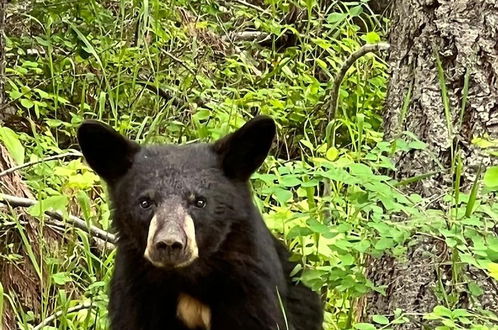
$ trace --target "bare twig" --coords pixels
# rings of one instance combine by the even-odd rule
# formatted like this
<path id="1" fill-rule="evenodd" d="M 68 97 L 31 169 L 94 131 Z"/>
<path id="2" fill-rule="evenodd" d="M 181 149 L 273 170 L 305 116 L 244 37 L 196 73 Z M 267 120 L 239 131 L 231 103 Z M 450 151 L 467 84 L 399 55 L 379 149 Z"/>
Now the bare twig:
<path id="1" fill-rule="evenodd" d="M 350 55 L 343 64 L 336 76 L 333 83 L 332 90 L 330 98 L 328 116 L 328 121 L 335 118 L 336 111 L 338 106 L 339 92 L 340 87 L 345 76 L 350 67 L 360 58 L 365 55 L 371 52 L 375 52 L 389 49 L 390 45 L 387 43 L 379 43 L 375 44 L 368 44 L 364 45 L 359 49 Z"/>
<path id="2" fill-rule="evenodd" d="M 64 314 L 67 314 L 77 312 L 84 309 L 89 309 L 93 306 L 94 306 L 92 302 L 86 302 L 67 309 L 68 310 L 59 311 L 49 316 L 36 326 L 32 329 L 35 330 L 40 330 L 51 323 L 55 320 L 60 317 Z"/>
<path id="3" fill-rule="evenodd" d="M 194 76 L 195 79 L 196 75 L 196 74 L 193 69 L 189 66 L 181 59 L 175 56 L 171 53 L 163 49 L 161 49 L 161 52 L 166 55 L 171 59 L 176 62 L 182 66 Z"/>
<path id="4" fill-rule="evenodd" d="M 71 152 L 69 153 L 61 154 L 47 157 L 45 158 L 30 162 L 25 163 L 5 170 L 1 172 L 0 173 L 0 177 L 2 177 L 15 171 L 31 166 L 53 160 L 70 157 L 82 157 L 82 154 L 78 152 Z"/>
<path id="5" fill-rule="evenodd" d="M 63 222 L 64 220 L 75 227 L 84 231 L 95 237 L 103 240 L 112 244 L 116 244 L 117 240 L 116 236 L 106 231 L 94 226 L 89 224 L 84 220 L 72 215 L 70 215 L 65 219 L 61 213 L 57 211 L 46 211 L 45 214 L 52 218 Z M 28 207 L 36 204 L 37 201 L 29 199 L 0 193 L 0 203 L 1 203 L 15 207 Z"/>
<path id="6" fill-rule="evenodd" d="M 244 6 L 255 10 L 264 13 L 269 14 L 269 12 L 263 8 L 257 6 L 242 0 L 233 0 L 234 2 Z"/>

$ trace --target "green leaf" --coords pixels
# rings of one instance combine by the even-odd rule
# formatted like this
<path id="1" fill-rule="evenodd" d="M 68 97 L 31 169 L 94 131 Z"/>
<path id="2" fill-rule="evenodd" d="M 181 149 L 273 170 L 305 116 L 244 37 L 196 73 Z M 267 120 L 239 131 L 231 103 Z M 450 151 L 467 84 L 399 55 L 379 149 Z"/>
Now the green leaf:
<path id="1" fill-rule="evenodd" d="M 475 282 L 471 282 L 467 285 L 469 292 L 470 292 L 472 296 L 477 297 L 481 296 L 484 292 L 482 288 L 476 283 Z"/>
<path id="2" fill-rule="evenodd" d="M 484 176 L 483 183 L 484 181 L 485 186 L 492 188 L 498 187 L 498 166 L 492 166 L 487 169 L 484 175 Z"/>
<path id="3" fill-rule="evenodd" d="M 279 183 L 283 185 L 283 186 L 290 187 L 298 186 L 298 185 L 302 184 L 302 181 L 297 178 L 298 177 L 288 175 L 286 176 L 284 176 L 279 179 Z"/>
<path id="4" fill-rule="evenodd" d="M 309 219 L 307 222 L 307 224 L 312 231 L 318 233 L 322 234 L 330 231 L 330 228 L 314 219 Z"/>
<path id="5" fill-rule="evenodd" d="M 358 323 L 354 325 L 355 330 L 356 329 L 363 330 L 374 330 L 377 328 L 373 325 L 368 323 Z"/>
<path id="6" fill-rule="evenodd" d="M 77 195 L 77 199 L 80 206 L 82 210 L 84 216 L 87 221 L 90 218 L 91 214 L 91 210 L 90 199 L 85 191 L 81 190 L 79 190 Z"/>
<path id="7" fill-rule="evenodd" d="M 347 18 L 347 14 L 343 13 L 331 13 L 327 18 L 327 22 L 330 23 L 335 23 L 343 21 Z"/>
<path id="8" fill-rule="evenodd" d="M 338 158 L 339 153 L 338 149 L 334 147 L 332 147 L 328 149 L 326 153 L 326 158 L 331 161 L 333 161 Z"/>
<path id="9" fill-rule="evenodd" d="M 23 99 L 20 100 L 21 105 L 27 109 L 33 108 L 34 104 L 31 100 L 23 98 Z"/>
<path id="10" fill-rule="evenodd" d="M 489 263 L 487 267 L 491 277 L 492 277 L 496 280 L 498 280 L 498 264 L 496 263 Z"/>
<path id="11" fill-rule="evenodd" d="M 211 111 L 206 109 L 202 109 L 195 113 L 193 117 L 197 120 L 200 121 L 208 119 L 211 115 Z"/>
<path id="12" fill-rule="evenodd" d="M 366 240 L 362 240 L 356 243 L 354 243 L 353 248 L 358 251 L 362 253 L 365 253 L 370 246 L 371 245 L 370 241 L 365 239 Z"/>
<path id="13" fill-rule="evenodd" d="M 24 155 L 25 151 L 17 135 L 14 131 L 9 128 L 5 127 L 0 127 L 0 140 L 5 146 L 9 153 L 18 166 L 24 163 Z"/>
<path id="14" fill-rule="evenodd" d="M 385 250 L 390 248 L 394 246 L 394 240 L 389 238 L 382 238 L 376 243 L 375 248 L 375 249 L 380 250 Z"/>
<path id="15" fill-rule="evenodd" d="M 380 42 L 380 37 L 378 33 L 372 31 L 367 33 L 364 38 L 366 42 L 370 44 L 374 44 Z"/>
<path id="16" fill-rule="evenodd" d="M 327 49 L 331 48 L 332 44 L 328 41 L 324 39 L 318 38 L 314 39 L 313 38 L 313 42 L 320 47 L 326 50 Z"/>
<path id="17" fill-rule="evenodd" d="M 273 194 L 277 200 L 281 205 L 285 205 L 293 196 L 292 192 L 281 188 L 276 188 L 273 193 Z"/>
<path id="18" fill-rule="evenodd" d="M 360 5 L 353 7 L 349 10 L 349 15 L 352 17 L 359 16 L 363 11 L 363 7 Z"/>
<path id="19" fill-rule="evenodd" d="M 52 274 L 52 279 L 56 285 L 63 285 L 71 281 L 72 280 L 68 272 L 61 272 L 59 273 Z"/>
<path id="20" fill-rule="evenodd" d="M 307 236 L 312 234 L 313 232 L 310 228 L 299 226 L 295 226 L 287 233 L 287 237 L 288 239 L 292 239 L 298 237 Z"/>
<path id="21" fill-rule="evenodd" d="M 354 163 L 349 166 L 352 175 L 359 176 L 373 176 L 373 173 L 370 167 L 364 164 L 358 163 Z"/>
<path id="22" fill-rule="evenodd" d="M 52 196 L 40 201 L 39 201 L 28 209 L 28 213 L 33 216 L 39 216 L 47 211 L 62 211 L 60 212 L 66 211 L 66 207 L 68 203 L 68 197 L 64 195 L 59 195 L 55 196 Z"/>
<path id="23" fill-rule="evenodd" d="M 8 92 L 10 97 L 12 100 L 16 100 L 22 97 L 23 95 L 22 93 L 17 90 L 12 90 Z"/>
<path id="24" fill-rule="evenodd" d="M 376 323 L 383 325 L 388 325 L 390 322 L 388 318 L 382 315 L 373 315 L 372 318 L 372 320 Z"/>
<path id="25" fill-rule="evenodd" d="M 465 217 L 470 217 L 471 216 L 475 206 L 479 189 L 480 182 L 479 179 L 481 175 L 482 171 L 481 173 L 482 168 L 483 167 L 479 166 L 475 179 L 473 183 L 471 191 L 468 202 L 466 208 Z"/>
<path id="26" fill-rule="evenodd" d="M 449 309 L 444 306 L 439 305 L 434 307 L 433 312 L 436 315 L 450 318 L 452 317 L 452 313 L 450 309 Z"/>

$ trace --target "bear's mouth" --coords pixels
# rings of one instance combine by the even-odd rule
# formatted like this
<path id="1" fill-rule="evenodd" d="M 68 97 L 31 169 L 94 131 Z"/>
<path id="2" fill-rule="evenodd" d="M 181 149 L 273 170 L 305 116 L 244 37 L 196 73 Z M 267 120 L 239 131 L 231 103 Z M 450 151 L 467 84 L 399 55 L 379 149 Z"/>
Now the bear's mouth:
<path id="1" fill-rule="evenodd" d="M 193 220 L 183 207 L 179 206 L 173 211 L 168 213 L 159 212 L 154 215 L 150 221 L 147 240 L 147 245 L 143 256 L 156 267 L 165 268 L 180 268 L 190 265 L 198 256 L 198 249 L 195 234 L 195 229 Z"/>

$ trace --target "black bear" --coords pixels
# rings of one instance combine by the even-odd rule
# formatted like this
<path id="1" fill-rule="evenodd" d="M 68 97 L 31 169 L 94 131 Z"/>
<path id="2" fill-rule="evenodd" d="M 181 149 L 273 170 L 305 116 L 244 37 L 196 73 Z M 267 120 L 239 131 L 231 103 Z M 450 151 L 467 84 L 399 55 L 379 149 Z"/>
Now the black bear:
<path id="1" fill-rule="evenodd" d="M 141 146 L 119 134 L 111 128 L 96 121 L 85 121 L 78 130 L 78 140 L 88 165 L 107 182 L 113 214 L 113 222 L 118 234 L 116 263 L 111 285 L 109 313 L 112 329 L 223 330 L 322 330 L 323 314 L 319 296 L 308 288 L 291 280 L 289 274 L 295 265 L 288 261 L 289 252 L 269 231 L 253 202 L 248 181 L 250 176 L 263 162 L 271 146 L 276 130 L 273 120 L 267 117 L 259 116 L 245 124 L 242 128 L 212 144 Z"/>

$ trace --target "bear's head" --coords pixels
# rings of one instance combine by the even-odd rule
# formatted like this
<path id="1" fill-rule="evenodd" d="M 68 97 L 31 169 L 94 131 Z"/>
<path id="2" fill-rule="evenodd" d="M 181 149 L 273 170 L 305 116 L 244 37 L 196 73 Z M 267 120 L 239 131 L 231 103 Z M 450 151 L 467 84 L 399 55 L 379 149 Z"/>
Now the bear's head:
<path id="1" fill-rule="evenodd" d="M 254 211 L 247 182 L 252 173 L 263 163 L 271 146 L 276 130 L 273 120 L 264 116 L 259 116 L 248 122 L 238 130 L 211 144 L 142 146 L 124 137 L 108 126 L 96 121 L 85 121 L 78 130 L 78 140 L 87 163 L 108 185 L 113 213 L 113 223 L 117 230 L 119 238 L 119 246 L 136 251 L 155 266 L 168 269 L 187 266 L 199 258 L 207 257 L 217 251 L 234 227 L 238 227 L 250 218 L 250 213 Z"/>

